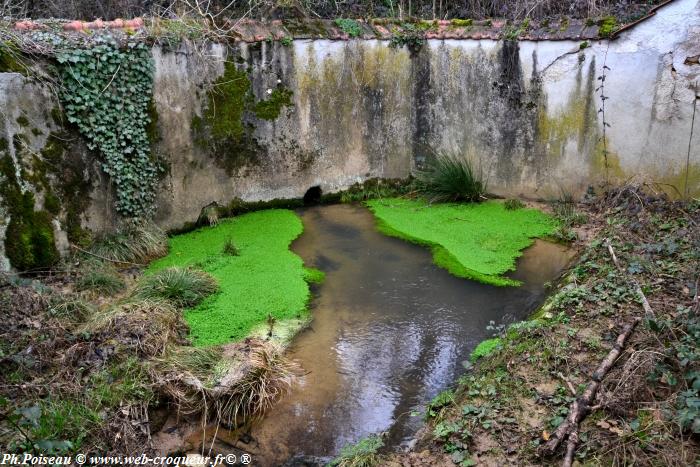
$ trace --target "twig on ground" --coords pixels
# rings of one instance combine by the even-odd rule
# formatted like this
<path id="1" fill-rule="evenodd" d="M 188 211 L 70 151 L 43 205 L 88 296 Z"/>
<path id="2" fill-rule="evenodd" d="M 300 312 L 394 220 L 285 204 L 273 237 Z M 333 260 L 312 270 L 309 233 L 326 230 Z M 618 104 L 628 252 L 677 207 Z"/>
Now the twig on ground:
<path id="1" fill-rule="evenodd" d="M 593 374 L 591 380 L 583 394 L 573 402 L 566 420 L 562 423 L 552 435 L 547 443 L 543 445 L 540 452 L 543 454 L 550 454 L 554 452 L 562 441 L 573 433 L 578 431 L 578 425 L 586 416 L 590 412 L 591 404 L 594 400 L 601 382 L 612 367 L 621 353 L 627 339 L 642 318 L 637 316 L 633 321 L 625 326 L 622 333 L 617 338 L 615 344 L 606 357 L 600 364 Z M 574 450 L 577 443 L 578 434 L 575 437 Z M 570 438 L 569 443 L 573 443 Z"/>
<path id="2" fill-rule="evenodd" d="M 568 436 L 567 451 L 562 465 L 566 467 L 571 466 L 579 440 L 578 433 L 578 427 L 580 423 L 592 410 L 591 405 L 595 399 L 599 386 L 622 352 L 626 341 L 642 318 L 638 316 L 630 323 L 625 326 L 622 333 L 617 338 L 614 346 L 593 374 L 591 380 L 583 394 L 573 402 L 566 420 L 561 424 L 540 451 L 541 454 L 552 454 Z M 655 316 L 654 312 L 636 279 L 630 278 L 642 303 L 643 308 L 647 316 Z M 605 244 L 616 267 L 623 273 L 626 273 L 621 266 L 609 239 L 605 239 Z M 569 384 L 567 380 L 560 374 L 561 378 Z"/>

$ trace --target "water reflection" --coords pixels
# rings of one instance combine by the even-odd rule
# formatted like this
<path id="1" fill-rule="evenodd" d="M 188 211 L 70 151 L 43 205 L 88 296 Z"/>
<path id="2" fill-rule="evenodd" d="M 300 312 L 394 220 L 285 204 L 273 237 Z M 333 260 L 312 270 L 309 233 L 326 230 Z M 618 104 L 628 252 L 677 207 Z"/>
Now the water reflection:
<path id="1" fill-rule="evenodd" d="M 555 278 L 572 256 L 565 248 L 539 241 L 519 260 L 518 271 L 512 275 L 526 282 L 522 287 L 498 288 L 456 278 L 432 264 L 430 253 L 426 249 L 376 233 L 373 216 L 361 206 L 336 205 L 310 208 L 299 212 L 305 225 L 305 233 L 292 247 L 308 264 L 326 271 L 326 281 L 318 290 L 312 306 L 314 318 L 312 326 L 297 337 L 289 352 L 290 357 L 298 360 L 307 372 L 299 384 L 252 433 L 257 442 L 252 452 L 259 465 L 278 465 L 293 456 L 326 456 L 336 454 L 341 447 L 371 433 L 388 431 L 388 442 L 395 446 L 407 441 L 420 426 L 420 417 L 411 417 L 410 413 L 423 407 L 425 402 L 450 385 L 463 370 L 462 364 L 477 343 L 489 336 L 485 328 L 491 320 L 498 322 L 523 319 L 542 301 L 545 282 Z"/>

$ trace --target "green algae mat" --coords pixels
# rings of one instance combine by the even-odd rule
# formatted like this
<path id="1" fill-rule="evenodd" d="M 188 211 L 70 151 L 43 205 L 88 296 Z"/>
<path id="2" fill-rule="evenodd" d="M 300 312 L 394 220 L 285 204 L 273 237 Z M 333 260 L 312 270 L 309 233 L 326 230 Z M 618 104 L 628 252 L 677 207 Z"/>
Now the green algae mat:
<path id="1" fill-rule="evenodd" d="M 522 251 L 533 243 L 534 238 L 548 236 L 557 227 L 557 221 L 537 209 L 524 209 L 507 210 L 501 202 L 492 201 L 476 204 L 430 204 L 422 200 L 391 198 L 367 201 L 367 205 L 377 218 L 379 230 L 385 234 L 430 247 L 432 251 L 434 262 L 454 275 L 498 286 L 519 285 L 518 281 L 502 276 L 507 272 L 515 269 L 515 263 Z"/>
<path id="2" fill-rule="evenodd" d="M 277 321 L 308 317 L 307 304 L 311 294 L 306 280 L 318 279 L 305 268 L 301 258 L 289 250 L 290 243 L 303 232 L 302 222 L 294 212 L 287 210 L 265 210 L 242 215 L 235 218 L 222 220 L 217 226 L 206 227 L 170 238 L 168 255 L 152 263 L 147 270 L 147 274 L 169 267 L 195 266 L 215 276 L 220 285 L 220 291 L 206 299 L 196 307 L 185 311 L 185 318 L 190 326 L 194 344 L 199 346 L 220 344 L 245 338 L 257 327 L 266 322 L 270 313 Z M 237 257 L 223 252 L 227 242 L 232 242 L 238 250 Z"/>

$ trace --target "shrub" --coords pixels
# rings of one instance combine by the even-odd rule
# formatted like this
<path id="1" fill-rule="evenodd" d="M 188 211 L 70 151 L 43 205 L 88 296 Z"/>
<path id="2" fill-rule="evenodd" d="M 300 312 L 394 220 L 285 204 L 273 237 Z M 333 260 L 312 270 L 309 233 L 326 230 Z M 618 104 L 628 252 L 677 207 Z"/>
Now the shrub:
<path id="1" fill-rule="evenodd" d="M 134 298 L 157 300 L 166 300 L 179 307 L 192 307 L 199 303 L 207 296 L 218 290 L 218 284 L 212 276 L 202 271 L 186 268 L 178 268 L 174 267 L 162 270 L 141 280 L 134 293 Z"/>
<path id="2" fill-rule="evenodd" d="M 480 167 L 477 170 L 469 159 L 450 154 L 438 154 L 433 158 L 429 160 L 425 168 L 416 173 L 416 190 L 433 202 L 465 201 L 472 202 L 478 202 L 483 198 L 486 191 L 486 184 Z"/>
<path id="3" fill-rule="evenodd" d="M 161 229 L 151 222 L 141 221 L 129 221 L 114 234 L 104 236 L 92 245 L 90 252 L 99 257 L 118 262 L 127 263 L 140 262 L 144 263 L 167 254 L 168 246 L 167 237 Z"/>
<path id="4" fill-rule="evenodd" d="M 353 445 L 345 446 L 341 451 L 338 457 L 333 460 L 329 465 L 335 467 L 370 467 L 379 465 L 381 459 L 378 452 L 384 445 L 382 438 L 377 435 L 371 435 L 362 439 Z"/>

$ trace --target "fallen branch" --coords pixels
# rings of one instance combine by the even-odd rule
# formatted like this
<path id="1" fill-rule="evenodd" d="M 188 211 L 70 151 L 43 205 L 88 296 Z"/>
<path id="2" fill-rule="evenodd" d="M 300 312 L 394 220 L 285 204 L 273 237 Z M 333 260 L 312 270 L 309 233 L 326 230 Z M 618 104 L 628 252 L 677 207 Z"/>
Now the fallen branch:
<path id="1" fill-rule="evenodd" d="M 577 432 L 579 423 L 585 418 L 590 411 L 591 404 L 594 400 L 601 382 L 622 352 L 627 339 L 642 318 L 638 317 L 625 326 L 622 333 L 617 338 L 615 344 L 608 354 L 595 371 L 592 376 L 591 381 L 582 395 L 574 401 L 570 409 L 567 418 L 557 429 L 551 436 L 548 442 L 541 447 L 541 454 L 553 454 L 563 440 L 569 437 L 569 449 L 571 449 L 571 444 L 573 441 L 575 452 L 575 445 L 577 444 L 578 436 Z M 570 434 L 576 433 L 572 442 Z"/>
<path id="2" fill-rule="evenodd" d="M 633 321 L 625 326 L 622 332 L 617 338 L 615 344 L 603 361 L 599 364 L 583 394 L 573 402 L 566 419 L 557 429 L 540 449 L 540 454 L 553 454 L 561 443 L 568 438 L 567 450 L 562 467 L 571 467 L 579 440 L 578 429 L 580 423 L 593 409 L 591 405 L 595 399 L 600 384 L 622 352 L 626 341 L 642 318 L 637 316 Z M 647 316 L 654 316 L 653 310 L 635 278 L 630 278 L 642 303 L 643 308 Z M 610 241 L 606 239 L 605 244 L 616 267 L 623 273 L 626 273 L 620 264 Z M 561 375 L 562 379 L 567 380 Z"/>
<path id="3" fill-rule="evenodd" d="M 573 458 L 575 454 L 577 446 L 579 441 L 578 430 L 574 429 L 569 436 L 566 455 L 562 464 L 563 467 L 568 467 L 572 466 L 573 462 Z"/>

